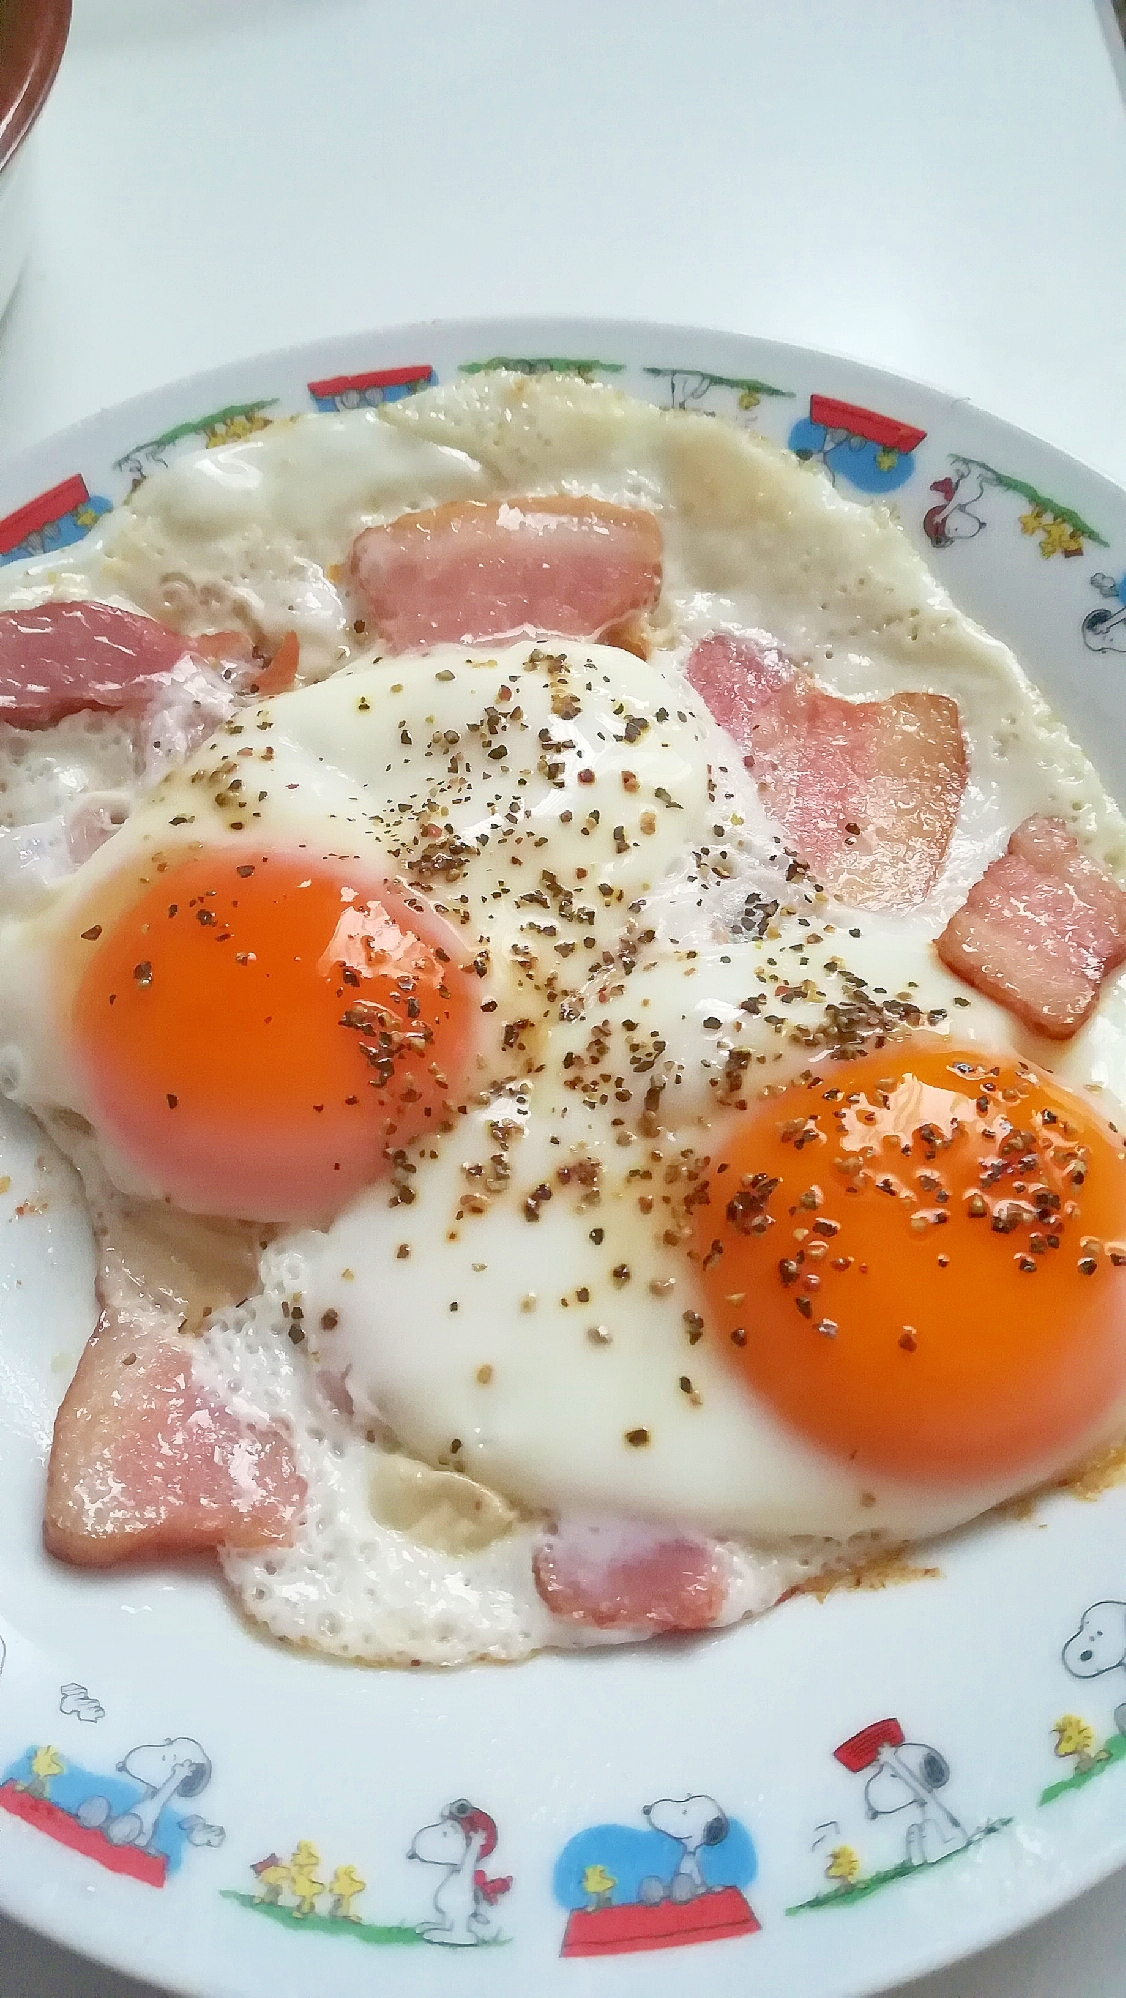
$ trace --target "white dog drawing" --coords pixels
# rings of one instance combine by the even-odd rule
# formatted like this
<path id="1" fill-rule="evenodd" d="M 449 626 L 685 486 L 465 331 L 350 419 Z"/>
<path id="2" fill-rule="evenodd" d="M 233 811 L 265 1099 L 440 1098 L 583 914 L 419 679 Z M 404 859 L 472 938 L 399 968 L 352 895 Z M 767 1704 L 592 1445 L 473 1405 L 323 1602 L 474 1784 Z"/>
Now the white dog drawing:
<path id="1" fill-rule="evenodd" d="M 117 1766 L 119 1772 L 135 1780 L 142 1793 L 127 1811 L 115 1813 L 108 1798 L 94 1795 L 83 1800 L 76 1813 L 79 1822 L 89 1828 L 98 1828 L 112 1844 L 154 1851 L 154 1834 L 162 1810 L 175 1797 L 187 1799 L 197 1796 L 211 1781 L 212 1767 L 200 1744 L 192 1738 L 181 1737 L 136 1747 Z M 223 1842 L 224 1830 L 195 1815 L 178 1822 L 192 1845 L 217 1845 Z"/>
<path id="2" fill-rule="evenodd" d="M 1126 1602 L 1109 1600 L 1095 1603 L 1085 1610 L 1078 1629 L 1063 1647 L 1062 1662 L 1072 1676 L 1079 1679 L 1097 1677 L 1116 1670 L 1126 1670 Z M 1114 1724 L 1119 1733 L 1126 1733 L 1126 1702 L 1122 1702 L 1114 1710 Z"/>
<path id="3" fill-rule="evenodd" d="M 442 1869 L 442 1876 L 432 1900 L 437 1920 L 419 1924 L 419 1931 L 427 1941 L 465 1947 L 494 1939 L 499 1933 L 492 1905 L 511 1888 L 511 1877 L 487 1878 L 479 1863 L 497 1847 L 497 1829 L 493 1819 L 463 1798 L 449 1805 L 438 1820 L 416 1832 L 407 1857 Z"/>
<path id="4" fill-rule="evenodd" d="M 642 1808 L 652 1828 L 679 1842 L 681 1852 L 672 1876 L 667 1882 L 656 1875 L 646 1876 L 639 1884 L 638 1899 L 648 1905 L 656 1905 L 667 1899 L 678 1904 L 684 1904 L 709 1891 L 698 1856 L 702 1849 L 720 1844 L 729 1834 L 729 1820 L 715 1798 L 705 1795 L 689 1795 L 681 1799 L 663 1799 Z"/>

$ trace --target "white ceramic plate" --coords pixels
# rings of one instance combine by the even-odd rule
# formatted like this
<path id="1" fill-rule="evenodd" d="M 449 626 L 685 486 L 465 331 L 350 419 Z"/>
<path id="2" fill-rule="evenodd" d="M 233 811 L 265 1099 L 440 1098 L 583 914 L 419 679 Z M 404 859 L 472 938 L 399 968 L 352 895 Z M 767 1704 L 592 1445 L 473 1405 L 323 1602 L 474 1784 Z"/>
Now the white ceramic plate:
<path id="1" fill-rule="evenodd" d="M 39 1539 L 42 1474 L 53 1412 L 93 1319 L 91 1255 L 75 1191 L 29 1124 L 8 1113 L 0 1126 L 0 1657 L 0 1905 L 72 1946 L 199 1998 L 297 1998 L 330 1982 L 340 1998 L 392 1987 L 399 1998 L 674 1997 L 689 1979 L 714 1997 L 847 1998 L 933 1968 L 1033 1920 L 1126 1860 L 1126 1620 L 1126 1490 L 1041 1502 L 1031 1519 L 997 1519 L 918 1556 L 940 1572 L 908 1586 L 793 1600 L 759 1623 L 707 1639 L 450 1674 L 372 1672 L 282 1650 L 244 1628 L 207 1563 L 84 1576 L 47 1563 Z M 724 414 L 819 458 L 847 494 L 887 498 L 962 606 L 1014 646 L 1121 798 L 1126 797 L 1126 495 L 1055 451 L 952 398 L 841 361 L 726 334 L 622 323 L 522 323 L 415 325 L 237 364 L 107 412 L 0 470 L 0 561 L 73 542 L 155 466 L 297 410 L 379 401 L 505 358 L 528 368 L 573 367 L 652 399 Z M 436 1894 L 471 1888 L 408 1849 L 458 1799 L 491 1850 L 466 1836 L 466 1853 L 488 1878 L 496 1937 L 454 1950 L 424 1938 Z M 651 1826 L 644 1807 L 679 1798 L 712 1831 L 699 1859 L 712 1893 L 683 1905 L 638 1897 L 644 1877 L 670 1882 L 685 1847 Z M 902 1782 L 868 1788 L 877 1744 L 899 1740 Z M 1063 1653 L 1090 1608 L 1085 1638 Z"/>

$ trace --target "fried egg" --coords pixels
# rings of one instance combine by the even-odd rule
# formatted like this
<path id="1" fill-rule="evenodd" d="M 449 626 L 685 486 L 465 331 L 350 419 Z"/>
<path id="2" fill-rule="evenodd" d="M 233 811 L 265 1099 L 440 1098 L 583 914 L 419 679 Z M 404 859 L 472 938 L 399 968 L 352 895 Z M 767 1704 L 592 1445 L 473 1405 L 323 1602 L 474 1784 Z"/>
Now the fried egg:
<path id="1" fill-rule="evenodd" d="M 1110 980 L 1088 1027 L 1054 1051 L 940 963 L 932 942 L 1014 827 L 1033 812 L 1063 815 L 1103 866 L 1122 865 L 1123 820 L 1007 651 L 960 616 L 887 516 L 842 500 L 816 472 L 724 423 L 651 410 L 597 388 L 490 378 L 378 414 L 303 419 L 153 477 L 86 555 L 87 588 L 199 629 L 202 616 L 241 618 L 256 635 L 299 630 L 305 686 L 240 709 L 150 786 L 129 788 L 120 730 L 105 729 L 125 820 L 93 855 L 0 927 L 0 1070 L 9 1093 L 48 1119 L 64 1112 L 120 1197 L 269 1227 L 256 1297 L 208 1316 L 197 1367 L 217 1397 L 291 1434 L 308 1498 L 292 1547 L 223 1555 L 243 1605 L 277 1634 L 358 1658 L 451 1660 L 643 1634 L 660 1623 L 568 1617 L 536 1561 L 555 1527 L 715 1549 L 718 1623 L 764 1607 L 805 1575 L 869 1547 L 938 1533 L 1072 1467 L 1126 1429 L 1125 1259 L 1126 990 Z M 691 642 L 710 631 L 770 633 L 836 694 L 867 702 L 915 689 L 955 700 L 970 772 L 940 878 L 916 907 L 857 910 L 829 897 L 788 848 L 742 755 L 685 676 Z M 355 533 L 409 510 L 511 490 L 579 493 L 656 512 L 664 535 L 664 582 L 643 656 L 550 633 L 387 656 L 376 649 L 339 570 Z M 74 595 L 76 577 L 38 570 L 17 588 Z"/>

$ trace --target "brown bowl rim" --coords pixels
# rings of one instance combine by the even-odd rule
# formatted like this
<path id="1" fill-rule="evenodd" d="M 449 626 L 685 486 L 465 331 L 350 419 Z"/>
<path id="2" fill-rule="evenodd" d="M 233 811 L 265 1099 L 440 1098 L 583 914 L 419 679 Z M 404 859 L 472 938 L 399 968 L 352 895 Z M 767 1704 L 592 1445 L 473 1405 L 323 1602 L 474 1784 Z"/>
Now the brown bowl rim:
<path id="1" fill-rule="evenodd" d="M 53 84 L 66 44 L 71 16 L 71 0 L 0 0 L 0 174 L 6 167 L 32 127 Z"/>

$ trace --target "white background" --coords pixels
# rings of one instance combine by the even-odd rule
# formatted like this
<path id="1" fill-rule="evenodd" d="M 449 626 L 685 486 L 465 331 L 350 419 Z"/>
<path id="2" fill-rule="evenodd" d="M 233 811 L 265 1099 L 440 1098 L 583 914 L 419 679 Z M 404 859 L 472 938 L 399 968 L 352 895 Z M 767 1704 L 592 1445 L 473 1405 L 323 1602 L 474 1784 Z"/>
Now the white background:
<path id="1" fill-rule="evenodd" d="M 37 134 L 38 206 L 33 254 L 0 335 L 0 453 L 23 446 L 109 403 L 214 363 L 331 333 L 440 315 L 555 313 L 656 319 L 730 328 L 847 354 L 961 393 L 1126 483 L 1126 62 L 1103 0 L 552 0 L 76 0 L 70 49 Z M 1121 1875 L 1055 1919 L 972 1962 L 909 1987 L 915 1998 L 1126 1998 L 1126 1893 Z M 102 1973 L 0 1921 L 0 1998 L 149 1998 L 148 1988 Z"/>

